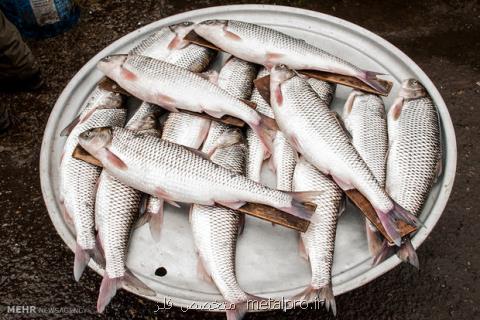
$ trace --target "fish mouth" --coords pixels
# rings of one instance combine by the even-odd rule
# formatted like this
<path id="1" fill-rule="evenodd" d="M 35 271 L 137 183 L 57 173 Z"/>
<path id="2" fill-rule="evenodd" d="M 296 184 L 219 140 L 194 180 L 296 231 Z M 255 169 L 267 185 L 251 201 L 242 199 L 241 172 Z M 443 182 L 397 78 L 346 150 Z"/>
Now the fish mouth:
<path id="1" fill-rule="evenodd" d="M 399 93 L 399 96 L 404 98 L 409 99 L 419 98 L 427 96 L 427 92 L 425 88 L 421 83 L 421 82 L 416 79 L 411 78 L 403 81 L 402 84 L 401 89 Z"/>
<path id="2" fill-rule="evenodd" d="M 120 61 L 124 62 L 126 59 L 128 55 L 126 54 L 112 54 L 114 55 L 110 55 L 103 57 L 104 58 L 100 59 L 100 62 L 107 63 L 108 63 L 116 61 Z"/>
<path id="3" fill-rule="evenodd" d="M 199 25 L 212 26 L 223 26 L 227 25 L 228 21 L 227 20 L 213 19 L 211 20 L 206 20 L 199 23 Z"/>
<path id="4" fill-rule="evenodd" d="M 172 32 L 176 32 L 174 31 L 185 28 L 190 28 L 194 26 L 194 23 L 190 21 L 184 21 L 186 22 L 181 22 L 176 24 L 170 25 L 169 28 Z"/>
<path id="5" fill-rule="evenodd" d="M 276 82 L 281 83 L 286 81 L 294 77 L 297 73 L 286 65 L 282 64 L 277 64 L 279 65 L 274 65 L 271 69 L 271 80 L 273 80 Z"/>

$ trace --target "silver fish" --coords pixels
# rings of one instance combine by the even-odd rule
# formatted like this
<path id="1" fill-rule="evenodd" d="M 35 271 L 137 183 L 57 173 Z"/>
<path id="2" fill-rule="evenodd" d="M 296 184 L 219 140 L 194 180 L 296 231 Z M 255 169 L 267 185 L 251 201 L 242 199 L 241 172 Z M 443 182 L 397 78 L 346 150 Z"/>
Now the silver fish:
<path id="1" fill-rule="evenodd" d="M 403 82 L 398 97 L 388 113 L 388 123 L 389 149 L 387 163 L 386 190 L 395 201 L 418 217 L 437 178 L 440 174 L 442 165 L 442 157 L 439 116 L 435 105 L 423 86 L 418 80 L 408 79 Z M 411 241 L 407 239 L 398 253 L 400 258 L 418 266 Z"/>
<path id="2" fill-rule="evenodd" d="M 197 112 L 204 112 L 216 118 L 220 118 L 227 114 L 242 120 L 258 133 L 265 145 L 269 147 L 271 143 L 267 129 L 275 129 L 275 123 L 269 118 L 258 113 L 244 102 L 230 95 L 224 90 L 202 77 L 183 68 L 158 60 L 140 56 L 115 55 L 104 58 L 96 65 L 100 70 L 115 81 L 124 89 L 142 100 L 159 105 L 173 112 L 178 112 L 177 108 Z"/>
<path id="3" fill-rule="evenodd" d="M 254 24 L 235 20 L 208 20 L 195 25 L 195 31 L 199 35 L 223 50 L 244 60 L 270 67 L 279 64 L 284 64 L 293 69 L 304 69 L 324 71 L 355 77 L 375 89 L 385 93 L 385 88 L 381 85 L 376 76 L 382 73 L 364 70 L 346 61 L 310 44 L 305 41 L 272 29 Z"/>
<path id="4" fill-rule="evenodd" d="M 253 86 L 253 81 L 257 74 L 258 67 L 254 64 L 248 62 L 232 56 L 221 69 L 218 78 L 218 86 L 235 98 L 247 100 L 251 97 Z"/>
<path id="5" fill-rule="evenodd" d="M 117 289 L 127 284 L 135 288 L 140 294 L 149 295 L 155 295 L 155 292 L 150 289 L 131 273 L 125 266 L 130 235 L 133 226 L 138 216 L 142 193 L 137 190 L 125 185 L 106 171 L 102 171 L 99 181 L 95 205 L 95 217 L 100 239 L 105 256 L 105 273 L 101 285 L 97 305 L 97 311 L 102 312 L 115 294 Z M 160 108 L 144 102 L 125 126 L 130 130 L 134 130 L 140 134 L 159 136 L 157 129 L 157 118 Z"/>
<path id="6" fill-rule="evenodd" d="M 372 172 L 381 187 L 385 189 L 386 165 L 386 157 L 388 149 L 388 139 L 386 114 L 384 104 L 381 98 L 376 95 L 354 90 L 349 96 L 344 106 L 343 113 L 343 118 L 346 128 L 349 132 L 352 139 L 352 143 L 369 168 Z M 367 237 L 370 252 L 373 257 L 377 257 L 381 250 L 382 246 L 382 238 L 377 229 L 367 220 L 365 220 Z"/>
<path id="7" fill-rule="evenodd" d="M 336 84 L 329 82 L 320 80 L 313 78 L 308 78 L 307 81 L 315 92 L 316 92 L 320 99 L 330 106 L 333 100 L 336 90 Z"/>
<path id="8" fill-rule="evenodd" d="M 163 129 L 162 139 L 188 147 L 198 149 L 206 138 L 211 124 L 210 120 L 193 115 L 180 112 L 169 113 Z"/>
<path id="9" fill-rule="evenodd" d="M 250 179 L 260 183 L 261 168 L 264 160 L 270 156 L 269 152 L 264 147 L 259 138 L 254 131 L 249 128 L 246 129 L 247 144 L 246 176 Z M 272 110 L 268 102 L 264 100 L 259 91 L 256 87 L 254 87 L 251 96 L 250 100 L 257 105 L 255 110 L 273 119 L 274 115 Z M 257 79 L 261 78 L 269 74 L 266 68 L 262 67 L 258 73 Z"/>
<path id="10" fill-rule="evenodd" d="M 289 193 L 271 189 L 221 167 L 183 147 L 158 138 L 140 134 L 121 128 L 104 128 L 86 131 L 80 135 L 80 143 L 86 150 L 100 161 L 106 171 L 126 185 L 154 196 L 161 197 L 166 201 L 176 205 L 175 201 L 207 205 L 220 204 L 236 210 L 247 202 L 265 204 L 299 217 L 310 219 L 311 211 L 302 204 L 313 196 L 309 193 Z"/>
<path id="11" fill-rule="evenodd" d="M 250 294 L 245 293 L 238 283 L 235 272 L 235 257 L 237 237 L 243 222 L 242 215 L 231 209 L 214 206 L 193 205 L 191 212 L 191 221 L 193 234 L 199 257 L 199 274 L 203 277 L 214 282 L 227 302 L 236 305 L 235 309 L 227 311 L 227 319 L 240 319 L 246 310 L 246 301 L 253 298 Z M 244 175 L 245 147 L 241 131 L 237 128 L 226 129 L 219 139 L 210 160 L 234 172 Z M 224 143 L 229 140 L 229 144 Z"/>
<path id="12" fill-rule="evenodd" d="M 310 164 L 302 157 L 296 166 L 294 176 L 294 191 L 322 191 L 322 194 L 313 201 L 317 206 L 314 214 L 318 217 L 316 222 L 310 224 L 306 232 L 301 234 L 301 248 L 305 256 L 310 262 L 312 273 L 311 284 L 301 293 L 296 297 L 307 301 L 311 301 L 317 299 L 325 301 L 326 308 L 336 314 L 336 306 L 331 283 L 333 259 L 337 222 L 337 218 L 343 202 L 344 194 L 335 182 L 323 174 Z"/>
<path id="13" fill-rule="evenodd" d="M 291 145 L 313 165 L 322 172 L 331 176 L 343 190 L 357 189 L 370 201 L 387 232 L 397 245 L 400 245 L 400 236 L 394 220 L 401 219 L 410 224 L 416 224 L 417 220 L 413 215 L 394 202 L 380 185 L 370 170 L 354 147 L 339 121 L 335 113 L 330 110 L 325 102 L 321 100 L 305 79 L 298 76 L 285 66 L 276 66 L 272 69 L 270 78 L 271 104 L 278 126 L 289 140 Z"/>
<path id="14" fill-rule="evenodd" d="M 120 95 L 96 88 L 83 106 L 77 122 L 67 139 L 65 143 L 60 165 L 60 191 L 64 212 L 65 220 L 75 228 L 77 245 L 75 250 L 74 277 L 78 282 L 92 254 L 98 262 L 100 257 L 96 243 L 94 215 L 94 209 L 96 185 L 101 172 L 101 168 L 77 159 L 73 158 L 72 154 L 78 144 L 78 137 L 80 133 L 92 128 L 107 126 L 121 126 L 125 123 L 126 110 L 122 108 L 123 100 Z"/>
<path id="15" fill-rule="evenodd" d="M 193 72 L 202 72 L 206 70 L 211 61 L 215 58 L 217 52 L 211 49 L 191 43 L 185 47 L 181 49 L 177 50 L 173 50 L 164 60 L 170 63 L 184 68 L 189 70 Z"/>
<path id="16" fill-rule="evenodd" d="M 161 59 L 165 58 L 170 55 L 174 51 L 189 46 L 189 42 L 184 40 L 184 37 L 193 29 L 194 25 L 192 22 L 183 22 L 174 25 L 163 27 L 159 30 L 151 34 L 129 52 L 130 55 L 140 55 L 147 56 L 152 58 Z"/>
<path id="17" fill-rule="evenodd" d="M 293 191 L 293 176 L 296 164 L 296 160 L 298 156 L 296 151 L 292 147 L 285 136 L 281 131 L 277 131 L 273 144 L 273 153 L 271 159 L 272 166 L 276 174 L 276 187 L 278 190 L 289 191 Z"/>

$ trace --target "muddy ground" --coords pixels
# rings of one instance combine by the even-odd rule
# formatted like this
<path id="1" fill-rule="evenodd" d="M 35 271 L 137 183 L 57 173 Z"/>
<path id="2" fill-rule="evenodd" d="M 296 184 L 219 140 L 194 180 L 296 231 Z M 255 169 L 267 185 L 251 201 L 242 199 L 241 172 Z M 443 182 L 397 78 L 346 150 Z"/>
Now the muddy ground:
<path id="1" fill-rule="evenodd" d="M 338 319 L 476 319 L 480 314 L 478 227 L 480 222 L 480 213 L 476 205 L 478 197 L 480 149 L 476 145 L 480 140 L 479 126 L 480 78 L 480 7 L 477 1 L 339 1 L 295 1 L 264 2 L 302 7 L 336 16 L 360 25 L 382 36 L 410 56 L 430 77 L 439 89 L 447 104 L 455 126 L 458 146 L 458 166 L 455 184 L 450 200 L 436 228 L 418 251 L 421 262 L 421 270 L 417 271 L 407 265 L 402 265 L 387 274 L 352 292 L 337 297 Z M 194 9 L 224 4 L 231 1 L 195 0 L 191 1 L 84 1 L 81 22 L 70 31 L 51 39 L 27 40 L 41 67 L 47 86 L 37 93 L 0 93 L 0 103 L 9 106 L 19 123 L 0 139 L 0 318 L 66 318 L 74 315 L 60 312 L 53 314 L 6 314 L 6 306 L 21 305 L 44 307 L 71 307 L 82 312 L 81 319 L 98 318 L 224 319 L 224 315 L 191 311 L 184 313 L 176 309 L 155 314 L 156 304 L 123 291 L 119 292 L 103 315 L 96 314 L 95 307 L 101 278 L 91 270 L 87 271 L 79 285 L 72 279 L 73 254 L 61 240 L 50 221 L 41 195 L 38 166 L 42 134 L 52 107 L 64 87 L 76 72 L 95 54 L 113 41 L 145 24 L 170 15 Z M 296 311 L 247 315 L 246 319 L 334 319 L 323 311 Z"/>

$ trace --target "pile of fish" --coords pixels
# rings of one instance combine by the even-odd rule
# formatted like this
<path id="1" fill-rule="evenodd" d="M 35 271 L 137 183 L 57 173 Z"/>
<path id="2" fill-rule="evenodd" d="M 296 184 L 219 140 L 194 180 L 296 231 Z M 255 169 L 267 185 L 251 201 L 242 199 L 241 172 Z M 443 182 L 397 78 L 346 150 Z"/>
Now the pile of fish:
<path id="1" fill-rule="evenodd" d="M 355 189 L 369 200 L 385 230 L 394 243 L 388 243 L 370 222 L 366 221 L 366 233 L 374 263 L 378 263 L 393 253 L 418 267 L 418 259 L 408 237 L 402 239 L 397 226 L 398 219 L 419 227 L 418 217 L 441 168 L 440 130 L 437 109 L 423 86 L 415 79 L 405 80 L 388 115 L 380 96 L 355 90 L 348 97 L 341 116 L 330 109 L 337 85 L 302 75 L 295 70 L 317 70 L 355 77 L 376 90 L 382 89 L 376 77 L 379 73 L 364 70 L 306 42 L 268 28 L 240 21 L 209 20 L 196 24 L 188 22 L 162 28 L 149 36 L 128 53 L 104 57 L 96 67 L 129 94 L 143 102 L 128 118 L 124 96 L 97 86 L 74 121 L 61 134 L 68 135 L 60 164 L 61 194 L 65 218 L 76 234 L 74 273 L 77 282 L 91 258 L 106 268 L 96 307 L 101 313 L 118 289 L 126 285 L 143 295 L 152 296 L 154 292 L 125 267 L 131 232 L 138 225 L 149 224 L 152 238 L 158 241 L 163 222 L 163 204 L 191 203 L 190 220 L 198 255 L 199 275 L 215 284 L 227 302 L 236 306 L 227 312 L 227 319 L 241 319 L 247 310 L 247 301 L 264 299 L 247 294 L 237 282 L 235 272 L 236 241 L 243 228 L 244 216 L 236 210 L 248 203 L 264 204 L 311 222 L 308 230 L 301 234 L 300 254 L 310 261 L 312 276 L 310 285 L 294 299 L 322 300 L 327 308 L 336 311 L 331 279 L 337 221 L 345 205 L 345 191 Z M 219 72 L 209 69 L 218 52 L 188 41 L 184 37 L 192 31 L 231 55 Z M 276 190 L 261 184 L 262 163 L 268 159 L 276 177 Z M 270 100 L 266 102 L 252 81 L 270 74 Z M 79 145 L 101 163 L 101 167 L 73 158 L 73 151 Z M 214 120 L 226 116 L 238 118 L 246 124 L 243 129 Z M 306 206 L 305 202 L 314 202 L 316 209 Z"/>

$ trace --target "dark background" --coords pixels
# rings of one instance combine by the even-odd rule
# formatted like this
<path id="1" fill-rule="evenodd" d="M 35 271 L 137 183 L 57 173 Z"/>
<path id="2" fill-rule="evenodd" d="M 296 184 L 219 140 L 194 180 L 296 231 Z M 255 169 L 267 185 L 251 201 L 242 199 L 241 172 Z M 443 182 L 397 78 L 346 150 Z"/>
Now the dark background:
<path id="1" fill-rule="evenodd" d="M 407 265 L 401 265 L 387 274 L 352 292 L 337 297 L 338 319 L 475 319 L 480 316 L 479 269 L 480 259 L 478 253 L 480 212 L 477 207 L 478 199 L 479 142 L 480 72 L 480 7 L 478 1 L 295 1 L 264 1 L 266 3 L 301 7 L 337 16 L 369 29 L 397 46 L 415 61 L 436 84 L 448 106 L 456 131 L 458 147 L 458 170 L 451 198 L 440 221 L 430 236 L 418 250 L 422 268 L 418 272 Z M 11 314 L 5 314 L 7 305 L 32 305 L 40 307 L 72 307 L 85 309 L 80 318 L 129 318 L 133 317 L 171 319 L 224 319 L 225 315 L 191 311 L 184 313 L 176 309 L 155 314 L 156 304 L 123 291 L 119 292 L 102 316 L 95 313 L 95 307 L 101 278 L 91 270 L 87 270 L 79 285 L 72 278 L 73 254 L 57 235 L 44 206 L 39 181 L 38 164 L 42 136 L 50 111 L 63 88 L 78 70 L 99 51 L 120 37 L 144 25 L 164 17 L 194 9 L 239 2 L 199 0 L 191 1 L 80 1 L 83 10 L 80 23 L 70 31 L 54 38 L 43 40 L 27 40 L 41 67 L 47 86 L 37 93 L 0 93 L 0 103 L 8 105 L 17 118 L 18 124 L 0 139 L 0 320 L 16 317 Z M 288 311 L 246 315 L 246 319 L 302 319 L 333 318 L 322 310 L 312 311 Z M 68 313 L 43 316 L 47 318 L 68 318 Z M 42 315 L 26 314 L 15 316 L 22 318 Z"/>

